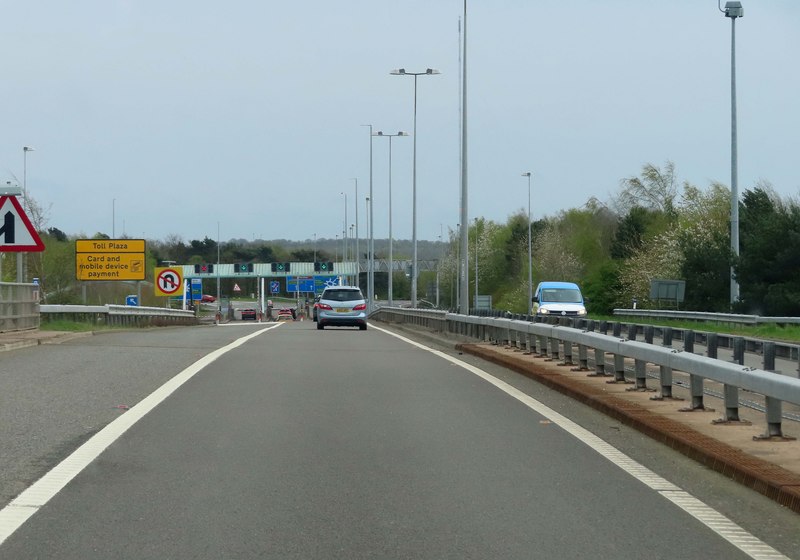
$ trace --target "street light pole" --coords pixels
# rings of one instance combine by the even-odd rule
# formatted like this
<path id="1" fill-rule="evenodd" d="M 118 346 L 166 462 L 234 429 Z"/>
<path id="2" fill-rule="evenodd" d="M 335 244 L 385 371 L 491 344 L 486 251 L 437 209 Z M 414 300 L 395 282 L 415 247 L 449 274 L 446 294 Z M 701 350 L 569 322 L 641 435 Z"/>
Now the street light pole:
<path id="1" fill-rule="evenodd" d="M 392 138 L 400 136 L 408 136 L 408 132 L 400 131 L 396 134 L 387 134 L 379 131 L 373 136 L 387 137 L 389 140 L 389 160 L 388 203 L 388 230 L 389 240 L 388 263 L 388 306 L 393 306 L 393 271 L 394 273 L 393 248 L 392 215 Z"/>
<path id="2" fill-rule="evenodd" d="M 27 153 L 31 151 L 35 151 L 33 147 L 27 146 L 23 146 L 23 202 L 26 207 L 30 208 L 30 204 L 27 191 Z M 24 253 L 18 252 L 16 257 L 17 279 L 16 277 L 17 283 L 23 283 L 26 275 L 25 272 L 26 265 Z"/>
<path id="3" fill-rule="evenodd" d="M 474 296 L 473 307 L 477 307 L 479 291 L 478 286 L 478 247 L 479 221 L 477 217 L 475 219 L 475 292 Z"/>
<path id="4" fill-rule="evenodd" d="M 528 183 L 528 303 L 527 307 L 529 316 L 533 315 L 532 314 L 532 254 L 531 231 L 531 178 L 532 174 L 530 172 L 522 173 L 522 176 L 527 177 Z"/>
<path id="5" fill-rule="evenodd" d="M 356 270 L 355 285 L 359 287 L 360 281 L 360 267 L 359 232 L 358 209 L 358 179 L 356 178 L 351 179 L 355 182 L 355 204 L 354 202 L 355 210 L 355 254 Z"/>
<path id="6" fill-rule="evenodd" d="M 373 210 L 374 204 L 372 204 L 373 199 L 373 143 L 372 139 L 373 131 L 373 124 L 366 124 L 361 126 L 369 127 L 370 139 L 369 188 L 369 195 L 368 200 L 370 201 L 368 213 L 368 230 L 369 234 L 368 253 L 368 277 L 367 282 L 368 300 L 368 312 L 374 310 L 374 234 L 373 225 L 374 221 Z"/>
<path id="7" fill-rule="evenodd" d="M 731 251 L 737 258 L 740 254 L 739 245 L 738 172 L 737 118 L 736 91 L 735 39 L 735 22 L 737 17 L 743 17 L 743 9 L 740 1 L 727 1 L 724 10 L 720 8 L 727 18 L 731 18 L 731 139 Z M 739 285 L 734 275 L 734 270 L 731 266 L 730 297 L 730 304 L 733 305 L 739 298 Z"/>
<path id="8" fill-rule="evenodd" d="M 216 267 L 217 277 L 217 288 L 216 299 L 218 310 L 218 322 L 221 318 L 221 303 L 220 299 L 221 295 L 220 278 L 220 223 L 218 220 L 217 225 L 217 263 Z"/>
<path id="9" fill-rule="evenodd" d="M 367 221 L 367 229 L 370 233 L 372 230 L 372 220 L 371 203 L 371 199 L 368 195 L 365 199 L 365 213 Z M 370 293 L 369 289 L 370 285 L 371 271 L 371 267 L 372 261 L 368 260 L 368 272 L 367 283 L 368 293 Z M 369 303 L 369 309 L 372 309 L 372 300 L 368 294 Z M 369 250 L 369 242 L 373 238 L 368 239 L 368 252 Z"/>
<path id="10" fill-rule="evenodd" d="M 463 273 L 468 281 L 468 200 L 467 129 L 467 30 L 467 0 L 463 2 L 463 34 L 461 78 L 461 206 L 460 221 L 464 226 L 461 233 L 461 239 L 463 247 Z M 461 287 L 462 295 L 460 307 L 460 313 L 467 315 L 469 310 L 468 293 L 468 282 L 466 280 Z"/>
<path id="11" fill-rule="evenodd" d="M 391 71 L 391 75 L 410 75 L 414 77 L 414 101 L 413 124 L 413 150 L 412 193 L 412 247 L 413 245 L 411 284 L 411 302 L 412 308 L 417 308 L 417 290 L 418 268 L 417 237 L 417 158 L 417 151 L 416 147 L 417 143 L 417 78 L 421 75 L 436 75 L 441 73 L 437 70 L 429 68 L 424 72 L 408 72 L 403 68 Z"/>
<path id="12" fill-rule="evenodd" d="M 343 261 L 347 261 L 348 255 L 348 250 L 347 221 L 348 223 L 347 214 L 347 193 L 341 192 L 344 197 L 344 211 L 343 234 Z"/>

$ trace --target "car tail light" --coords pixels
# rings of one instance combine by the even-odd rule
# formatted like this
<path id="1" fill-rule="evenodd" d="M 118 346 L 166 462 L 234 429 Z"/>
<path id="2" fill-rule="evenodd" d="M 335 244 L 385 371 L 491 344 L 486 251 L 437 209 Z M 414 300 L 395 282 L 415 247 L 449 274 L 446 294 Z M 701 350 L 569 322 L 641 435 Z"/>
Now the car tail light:
<path id="1" fill-rule="evenodd" d="M 366 310 L 366 303 L 362 303 L 355 306 L 353 309 L 356 311 Z"/>
<path id="2" fill-rule="evenodd" d="M 318 309 L 325 310 L 332 310 L 332 308 L 330 305 L 323 303 L 317 303 Z"/>

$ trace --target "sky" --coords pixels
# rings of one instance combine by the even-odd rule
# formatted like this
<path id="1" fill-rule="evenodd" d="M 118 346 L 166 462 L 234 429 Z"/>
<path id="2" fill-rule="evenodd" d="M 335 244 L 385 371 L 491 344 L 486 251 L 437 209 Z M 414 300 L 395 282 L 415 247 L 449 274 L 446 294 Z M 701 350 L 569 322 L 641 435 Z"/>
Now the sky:
<path id="1" fill-rule="evenodd" d="M 367 198 L 372 190 L 374 237 L 388 238 L 389 142 L 369 132 L 413 132 L 414 77 L 390 75 L 393 69 L 442 72 L 417 79 L 417 239 L 436 240 L 460 221 L 461 117 L 459 28 L 464 8 L 463 0 L 362 0 L 282 2 L 271 0 L 146 0 L 0 1 L 1 36 L 0 178 L 25 182 L 29 195 L 47 210 L 47 224 L 71 235 L 107 235 L 154 239 L 332 239 L 358 223 L 359 237 L 367 237 Z M 534 220 L 583 206 L 591 197 L 609 203 L 623 178 L 638 175 L 644 164 L 673 161 L 679 178 L 705 189 L 713 180 L 731 185 L 731 23 L 711 0 L 467 0 L 466 89 L 468 214 L 503 223 L 514 213 L 528 210 L 528 182 L 522 173 L 531 171 L 531 212 Z M 782 197 L 799 195 L 800 2 L 793 0 L 743 0 L 744 17 L 736 20 L 739 192 L 767 180 Z M 392 139 L 392 234 L 395 239 L 412 238 L 413 137 Z M 372 189 L 370 183 L 370 143 L 372 147 Z"/>

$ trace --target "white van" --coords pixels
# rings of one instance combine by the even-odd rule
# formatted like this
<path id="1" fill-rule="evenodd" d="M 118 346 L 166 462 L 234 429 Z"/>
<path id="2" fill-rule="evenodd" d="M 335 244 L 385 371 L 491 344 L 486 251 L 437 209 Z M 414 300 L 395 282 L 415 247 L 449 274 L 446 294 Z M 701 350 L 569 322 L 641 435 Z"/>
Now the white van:
<path id="1" fill-rule="evenodd" d="M 533 297 L 533 310 L 535 315 L 542 316 L 556 315 L 561 316 L 586 316 L 585 301 L 577 284 L 568 282 L 540 282 L 537 287 Z"/>

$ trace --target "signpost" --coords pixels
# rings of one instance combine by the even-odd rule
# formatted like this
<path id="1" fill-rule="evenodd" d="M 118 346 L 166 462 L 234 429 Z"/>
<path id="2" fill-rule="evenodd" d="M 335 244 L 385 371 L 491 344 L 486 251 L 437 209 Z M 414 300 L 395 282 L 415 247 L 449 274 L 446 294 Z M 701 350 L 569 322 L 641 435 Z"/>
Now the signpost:
<path id="1" fill-rule="evenodd" d="M 200 301 L 202 298 L 202 279 L 198 278 L 191 278 L 191 297 L 192 301 Z"/>
<path id="2" fill-rule="evenodd" d="M 145 260 L 145 239 L 83 239 L 76 241 L 76 279 L 82 281 L 99 281 L 144 280 L 146 271 Z"/>
<path id="3" fill-rule="evenodd" d="M 165 267 L 167 268 L 155 268 L 154 273 L 156 280 L 154 284 L 156 296 L 179 296 L 183 295 L 183 281 L 182 276 L 179 270 L 175 268 Z"/>
<path id="4" fill-rule="evenodd" d="M 45 250 L 44 244 L 15 196 L 5 196 L 0 196 L 0 252 L 40 252 Z"/>
<path id="5" fill-rule="evenodd" d="M 287 276 L 287 292 L 305 292 L 310 293 L 315 291 L 315 286 L 314 277 L 310 276 Z"/>

